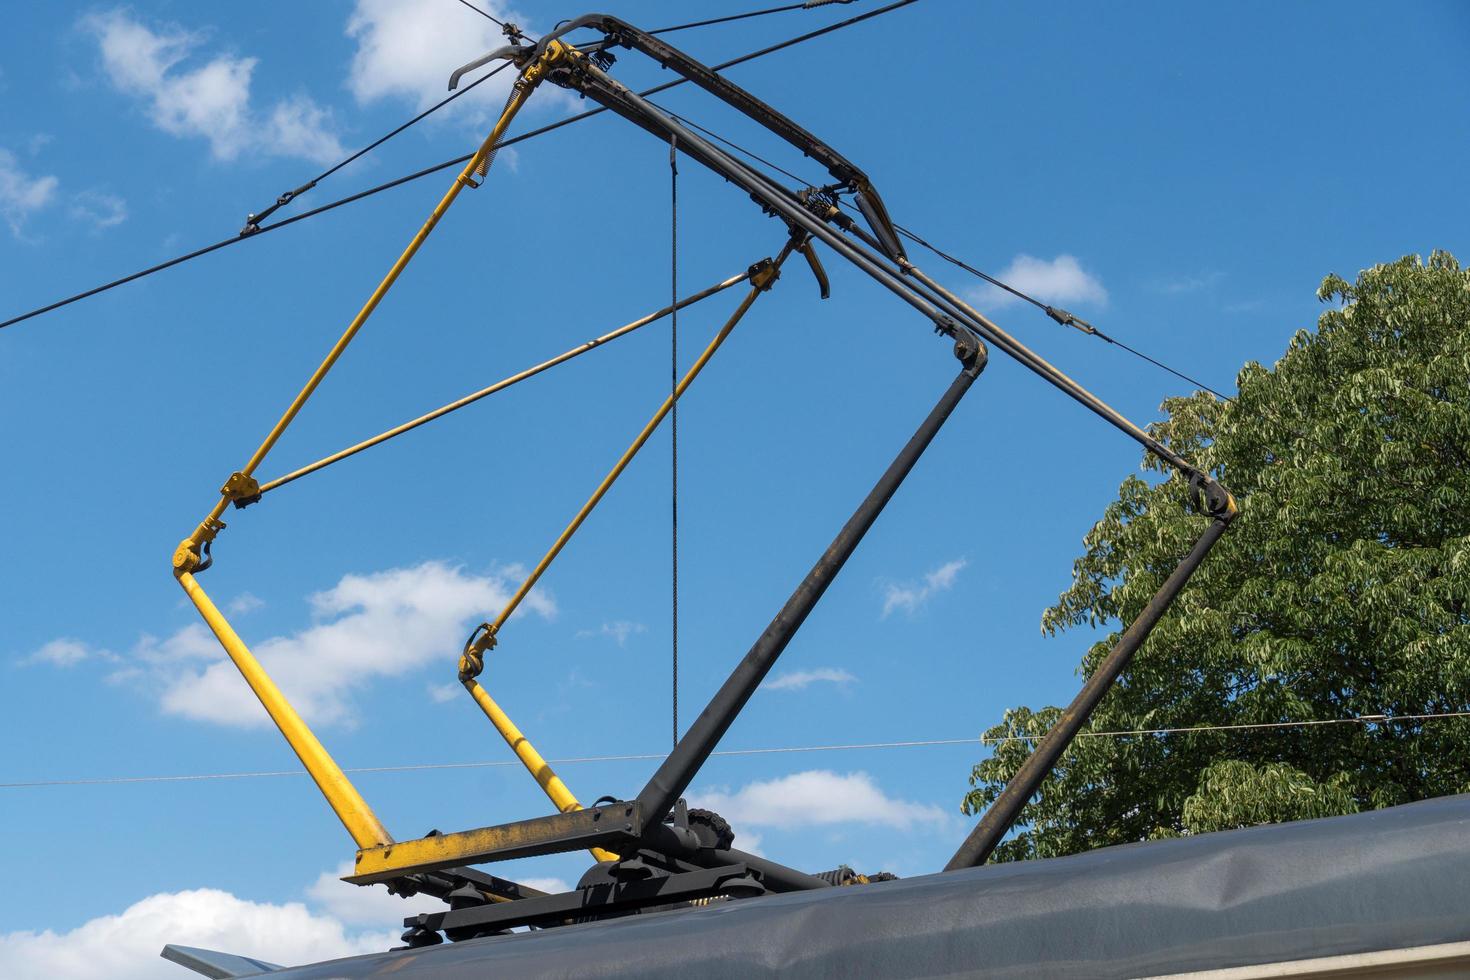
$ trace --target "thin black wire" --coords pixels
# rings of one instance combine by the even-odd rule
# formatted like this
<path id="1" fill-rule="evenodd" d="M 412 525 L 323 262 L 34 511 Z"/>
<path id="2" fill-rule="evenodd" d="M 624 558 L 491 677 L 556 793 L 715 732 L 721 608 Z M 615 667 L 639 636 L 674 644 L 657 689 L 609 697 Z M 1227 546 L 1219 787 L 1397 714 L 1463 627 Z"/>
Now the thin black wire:
<path id="1" fill-rule="evenodd" d="M 490 20 L 503 28 L 505 27 L 505 22 L 495 17 L 487 12 L 465 0 L 456 0 L 463 6 Z"/>
<path id="2" fill-rule="evenodd" d="M 260 230 L 260 222 L 316 186 L 322 181 L 445 106 L 508 67 L 511 63 L 507 62 L 498 66 L 465 87 L 455 92 L 378 139 L 357 151 L 299 187 L 280 195 L 274 203 L 259 213 L 251 213 L 247 219 L 247 224 L 241 235 L 253 235 Z"/>
<path id="3" fill-rule="evenodd" d="M 940 249 L 921 237 L 900 225 L 894 224 L 895 229 L 901 234 L 945 260 L 989 283 L 1049 313 L 1052 307 L 1003 281 L 967 264 L 962 260 Z M 1209 392 L 1224 401 L 1234 401 L 1231 397 L 1223 394 L 1210 386 L 1105 333 L 1089 323 L 1087 332 L 1201 389 Z M 809 181 L 731 140 L 679 114 L 663 109 L 668 114 L 735 151 L 776 171 L 804 186 L 810 186 Z"/>
<path id="4" fill-rule="evenodd" d="M 738 14 L 730 15 L 663 28 L 647 32 L 652 35 L 657 35 L 695 28 L 722 24 L 740 20 L 806 8 L 806 3 L 796 3 Z"/>
<path id="5" fill-rule="evenodd" d="M 511 66 L 511 62 L 505 62 L 462 89 L 458 90 L 372 143 L 327 170 L 310 182 L 312 186 L 343 168 L 425 118 L 441 109 L 460 96 L 471 90 Z"/>
<path id="6" fill-rule="evenodd" d="M 258 231 L 248 236 L 235 236 L 118 279 L 0 322 L 0 329 L 8 327 L 235 244 L 316 216 L 466 162 L 473 157 L 471 152 L 276 222 L 259 226 Z M 756 59 L 910 5 L 918 0 L 897 0 L 887 5 L 794 37 L 712 66 L 712 70 L 721 71 Z M 516 144 L 605 112 L 604 108 L 599 107 L 560 120 L 497 143 L 497 149 Z M 679 78 L 641 92 L 640 96 L 654 95 L 685 83 L 687 79 Z"/>
<path id="7" fill-rule="evenodd" d="M 678 337 L 677 329 L 678 303 L 678 193 L 677 136 L 671 136 L 669 147 L 671 202 L 671 293 L 672 297 L 670 366 L 671 432 L 671 587 L 672 647 L 672 744 L 677 747 L 679 739 L 678 710 L 678 646 L 679 632 L 678 609 Z"/>
<path id="8" fill-rule="evenodd" d="M 802 186 L 809 186 L 810 182 L 804 178 L 764 158 L 703 126 L 696 122 L 655 103 L 649 103 L 676 119 L 740 153 L 774 170 L 795 181 Z"/>
<path id="9" fill-rule="evenodd" d="M 895 224 L 894 228 L 902 235 L 946 261 L 1044 311 L 1051 315 L 1053 307 L 945 252 L 903 226 Z M 1083 332 L 1091 334 L 1134 355 L 1188 383 L 1208 392 L 1224 401 L 1234 401 L 1231 397 L 1196 379 L 1110 336 L 1089 323 Z"/>

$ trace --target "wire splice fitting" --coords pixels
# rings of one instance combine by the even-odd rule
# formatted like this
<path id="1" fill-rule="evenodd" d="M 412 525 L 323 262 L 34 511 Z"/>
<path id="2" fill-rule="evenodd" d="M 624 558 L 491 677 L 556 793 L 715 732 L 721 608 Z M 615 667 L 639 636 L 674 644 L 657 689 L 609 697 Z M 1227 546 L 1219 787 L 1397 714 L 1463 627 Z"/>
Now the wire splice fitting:
<path id="1" fill-rule="evenodd" d="M 1096 335 L 1097 331 L 1090 323 L 1061 308 L 1049 306 L 1043 306 L 1044 313 L 1063 326 L 1071 326 L 1086 334 Z"/>
<path id="2" fill-rule="evenodd" d="M 458 676 L 461 683 L 466 683 L 477 677 L 484 670 L 484 654 L 496 646 L 496 626 L 487 622 L 482 622 L 471 633 L 464 646 L 458 668 Z"/>

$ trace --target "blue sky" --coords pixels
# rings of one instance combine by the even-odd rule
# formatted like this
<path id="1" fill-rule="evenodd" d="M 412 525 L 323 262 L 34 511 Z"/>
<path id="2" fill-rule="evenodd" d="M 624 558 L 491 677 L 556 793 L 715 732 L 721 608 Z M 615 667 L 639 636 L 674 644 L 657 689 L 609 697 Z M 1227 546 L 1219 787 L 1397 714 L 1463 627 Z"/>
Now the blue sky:
<path id="1" fill-rule="evenodd" d="M 1470 205 L 1452 187 L 1470 157 L 1455 98 L 1470 80 L 1470 16 L 1460 4 L 1030 7 L 923 0 L 909 9 L 730 72 L 868 170 L 899 222 L 1226 392 L 1244 360 L 1272 361 L 1316 313 L 1320 277 L 1439 247 L 1469 254 Z M 203 515 L 449 183 L 441 174 L 0 332 L 1 657 L 10 745 L 0 782 L 292 770 L 296 762 L 198 624 L 167 570 L 172 547 Z M 347 0 L 306 5 L 28 5 L 11 13 L 0 52 L 0 319 L 234 233 L 247 215 L 439 97 L 448 72 L 499 41 L 495 27 L 451 0 Z M 443 700 L 465 632 L 504 600 L 655 408 L 667 387 L 668 330 L 661 324 L 232 514 L 204 580 L 346 767 L 509 761 L 508 751 L 462 692 Z M 1039 613 L 1064 587 L 1083 534 L 1140 457 L 1134 445 L 998 355 L 724 742 L 732 749 L 970 738 L 1011 705 L 1065 702 L 1087 635 L 1040 636 Z M 828 254 L 834 296 L 823 303 L 799 262 L 755 307 L 680 406 L 681 706 L 687 722 L 758 634 L 954 373 L 953 359 L 912 312 Z M 605 116 L 517 147 L 457 205 L 264 467 L 273 477 L 658 308 L 669 294 L 667 149 Z M 290 961 L 384 946 L 400 908 L 332 881 L 352 846 L 306 778 L 278 777 L 0 790 L 15 887 L 1 896 L 0 962 L 6 975 L 177 975 L 151 958 L 161 937 Z M 669 745 L 669 445 L 659 432 L 506 629 L 485 673 L 487 685 L 548 758 L 658 753 Z M 804 867 L 923 873 L 940 868 L 969 825 L 957 810 L 978 745 L 721 756 L 706 767 L 692 794 L 735 818 L 740 844 Z M 548 811 L 518 767 L 363 774 L 358 785 L 397 836 L 474 827 Z M 1185 385 L 916 255 L 921 265 L 1139 422 Z M 780 248 L 781 229 L 715 177 L 681 168 L 679 281 L 686 292 L 720 280 Z M 307 207 L 473 149 L 505 93 L 492 82 L 310 192 Z M 694 56 L 713 63 L 867 7 L 865 2 L 678 34 Z M 819 180 L 799 156 L 686 87 L 662 103 Z M 583 799 L 636 793 L 652 761 L 565 764 L 561 774 Z M 732 292 L 679 318 L 686 364 L 736 303 Z M 634 1 L 609 9 L 648 27 L 689 20 L 689 5 Z M 522 130 L 580 108 L 566 93 L 541 90 L 517 124 Z M 505 869 L 528 879 L 576 880 L 586 862 L 572 855 Z M 523 4 L 514 18 L 535 33 L 580 9 Z M 628 54 L 614 72 L 638 88 L 664 79 Z"/>

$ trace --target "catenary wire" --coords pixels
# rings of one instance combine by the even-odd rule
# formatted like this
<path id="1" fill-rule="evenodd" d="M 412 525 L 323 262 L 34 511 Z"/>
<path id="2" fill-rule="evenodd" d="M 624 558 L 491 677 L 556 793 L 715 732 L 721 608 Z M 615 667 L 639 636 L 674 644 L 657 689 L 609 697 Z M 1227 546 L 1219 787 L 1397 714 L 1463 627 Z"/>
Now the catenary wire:
<path id="1" fill-rule="evenodd" d="M 678 191 L 677 136 L 671 136 L 669 146 L 670 188 L 670 269 L 671 311 L 670 354 L 671 546 L 671 710 L 672 746 L 677 747 L 679 739 L 678 706 L 679 680 L 679 558 L 678 431 L 678 385 L 679 373 L 678 350 Z"/>
<path id="2" fill-rule="evenodd" d="M 464 163 L 472 157 L 472 152 L 417 171 L 278 221 L 263 225 L 253 234 L 226 239 L 0 322 L 0 329 L 14 325 L 238 243 L 322 214 Z M 745 63 L 908 6 L 919 0 L 897 0 L 889 4 L 776 43 L 712 66 L 711 70 L 720 71 Z M 598 107 L 562 119 L 499 142 L 497 149 L 520 143 L 603 113 L 606 109 Z M 679 78 L 641 92 L 640 96 L 654 95 L 683 84 L 688 80 Z"/>
<path id="3" fill-rule="evenodd" d="M 1053 308 L 1004 281 L 988 274 L 943 251 L 901 225 L 894 224 L 895 229 L 904 236 L 944 260 L 985 281 L 1050 314 Z M 1083 332 L 1091 334 L 1201 389 L 1209 392 L 1224 401 L 1233 401 L 1231 397 L 1153 357 L 1107 334 L 1079 318 L 1070 318 L 1084 325 Z M 811 182 L 799 175 L 757 154 L 751 150 L 688 118 L 659 106 L 663 111 L 689 126 L 733 150 L 781 174 L 803 186 L 810 186 Z"/>
<path id="4" fill-rule="evenodd" d="M 902 235 L 945 261 L 1022 300 L 1053 316 L 1054 308 L 1007 283 L 980 270 L 935 246 L 920 236 L 901 225 L 895 224 L 894 228 Z M 1107 334 L 1079 318 L 1071 317 L 1084 333 L 1091 334 L 1136 356 L 1184 381 L 1210 393 L 1224 401 L 1232 401 L 1231 397 L 1151 356 Z"/>
<path id="5" fill-rule="evenodd" d="M 1386 725 L 1418 721 L 1433 721 L 1470 717 L 1470 711 L 1393 715 L 1363 715 L 1347 718 L 1086 732 L 1079 732 L 1077 738 L 1110 738 L 1317 727 L 1349 724 Z M 1035 742 L 1043 736 L 1018 735 L 1012 736 L 937 739 L 716 750 L 711 755 L 725 757 L 836 751 L 851 751 L 968 745 L 995 745 L 1013 742 Z M 23 789 L 68 786 L 182 782 L 299 776 L 307 775 L 304 769 L 200 774 L 103 777 L 7 782 L 0 783 L 0 789 Z M 365 774 L 464 769 L 515 767 L 522 764 L 514 760 L 486 761 L 347 768 L 342 771 L 351 774 Z M 570 757 L 547 760 L 550 765 L 562 765 L 661 760 L 666 757 L 663 753 L 633 754 Z"/>
<path id="6" fill-rule="evenodd" d="M 240 236 L 252 235 L 261 230 L 259 223 L 281 208 L 317 186 L 321 182 L 429 116 L 445 107 L 456 99 L 498 74 L 511 65 L 508 61 L 493 69 L 463 88 L 451 94 L 376 140 L 353 153 L 302 185 L 279 196 L 276 201 L 260 212 L 248 215 L 246 225 Z"/>
<path id="7" fill-rule="evenodd" d="M 803 2 L 729 15 L 667 27 L 656 30 L 648 31 L 652 35 L 658 35 L 696 28 L 723 24 L 778 13 L 804 9 L 811 9 L 808 4 Z"/>
<path id="8" fill-rule="evenodd" d="M 457 0 L 458 3 L 485 18 L 490 20 L 499 26 L 505 28 L 505 22 L 466 0 Z"/>

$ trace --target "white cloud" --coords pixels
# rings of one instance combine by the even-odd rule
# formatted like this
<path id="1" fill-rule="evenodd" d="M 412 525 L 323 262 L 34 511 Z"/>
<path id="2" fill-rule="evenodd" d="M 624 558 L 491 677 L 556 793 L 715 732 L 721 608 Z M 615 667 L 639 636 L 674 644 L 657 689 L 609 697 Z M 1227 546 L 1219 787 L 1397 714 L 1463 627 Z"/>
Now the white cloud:
<path id="1" fill-rule="evenodd" d="M 411 915 L 444 911 L 446 907 L 444 902 L 432 896 L 422 894 L 406 897 L 393 896 L 383 885 L 359 886 L 342 881 L 341 877 L 353 873 L 353 863 L 347 860 L 331 872 L 323 872 L 305 892 L 313 904 L 330 916 L 347 925 L 370 927 L 380 929 L 397 927 L 401 931 L 400 920 Z"/>
<path id="2" fill-rule="evenodd" d="M 252 593 L 245 591 L 236 596 L 227 604 L 226 611 L 231 616 L 245 615 L 263 607 L 266 603 Z"/>
<path id="3" fill-rule="evenodd" d="M 609 637 L 613 639 L 619 647 L 624 647 L 627 640 L 631 635 L 644 633 L 648 630 L 644 624 L 635 622 L 618 620 L 601 624 L 597 630 L 581 630 L 575 635 L 579 638 L 586 638 L 598 636 Z"/>
<path id="4" fill-rule="evenodd" d="M 351 934 L 337 917 L 315 914 L 301 903 L 270 904 L 247 901 L 220 890 L 200 889 L 153 895 L 114 915 L 97 917 L 69 931 L 20 931 L 0 934 L 0 975 L 12 980 L 94 980 L 178 980 L 188 972 L 158 956 L 163 944 L 172 943 L 231 952 L 285 965 L 299 964 L 383 950 L 396 943 L 397 930 Z"/>
<path id="5" fill-rule="evenodd" d="M 27 664 L 48 663 L 54 666 L 66 668 L 72 667 L 89 660 L 114 662 L 119 659 L 117 655 L 105 649 L 92 647 L 75 638 L 61 637 L 48 642 L 21 661 Z"/>
<path id="6" fill-rule="evenodd" d="M 57 177 L 49 175 L 32 177 L 20 167 L 15 155 L 0 147 L 0 217 L 4 218 L 12 233 L 19 237 L 27 218 L 53 201 L 59 182 Z"/>
<path id="7" fill-rule="evenodd" d="M 206 138 L 215 159 L 232 160 L 249 146 L 252 153 L 299 157 L 326 163 L 343 156 L 343 150 L 332 130 L 330 114 L 303 94 L 278 102 L 268 111 L 258 112 L 251 107 L 251 82 L 259 59 L 220 53 L 198 67 L 180 67 L 205 43 L 205 36 L 173 25 L 153 30 L 121 9 L 86 15 L 79 25 L 97 40 L 107 76 L 117 90 L 145 101 L 153 125 L 174 136 Z"/>
<path id="8" fill-rule="evenodd" d="M 1020 253 L 996 278 L 1048 304 L 1080 303 L 1101 306 L 1106 304 L 1108 295 L 1100 280 L 1083 269 L 1074 255 L 1062 254 L 1049 261 Z M 978 304 L 992 307 L 1009 305 L 1020 301 L 1012 294 L 990 284 L 972 294 Z"/>
<path id="9" fill-rule="evenodd" d="M 900 583 L 890 582 L 886 584 L 882 614 L 885 618 L 897 609 L 912 616 L 934 595 L 952 588 L 959 573 L 967 564 L 966 559 L 955 559 L 924 575 L 923 583 L 908 582 Z"/>
<path id="10" fill-rule="evenodd" d="M 127 219 L 128 213 L 125 200 L 119 196 L 89 188 L 77 194 L 71 200 L 68 213 L 75 219 L 89 223 L 95 231 L 100 231 L 120 224 Z"/>
<path id="11" fill-rule="evenodd" d="M 845 686 L 858 680 L 855 676 L 842 668 L 816 668 L 811 670 L 789 672 L 762 683 L 760 688 L 773 691 L 790 690 L 801 690 L 814 683 L 825 682 Z"/>
<path id="12" fill-rule="evenodd" d="M 252 650 L 299 712 L 312 723 L 344 723 L 352 718 L 351 696 L 376 678 L 399 676 L 436 662 L 449 674 L 472 622 L 494 614 L 505 603 L 524 572 L 515 565 L 481 577 L 438 561 L 365 575 L 346 575 L 332 588 L 309 597 L 316 623 L 297 632 L 250 643 Z M 269 724 L 266 714 L 207 629 L 195 622 L 161 641 L 145 636 L 135 648 L 130 661 L 147 668 L 150 690 L 156 690 L 166 713 L 227 725 L 248 726 Z M 551 619 L 556 613 L 555 602 L 543 592 L 533 591 L 524 602 L 523 611 Z"/>
<path id="13" fill-rule="evenodd" d="M 498 25 L 453 2 L 424 3 L 419 0 L 357 0 L 346 26 L 346 34 L 358 44 L 349 72 L 348 86 L 361 105 L 388 98 L 405 100 L 422 109 L 446 97 L 448 78 L 453 70 L 507 43 Z M 509 69 L 478 90 L 471 111 L 479 117 L 499 108 L 515 74 Z M 529 33 L 535 34 L 527 20 L 498 0 L 477 0 L 476 5 L 502 20 L 515 23 Z M 469 98 L 453 103 L 456 108 L 471 104 Z"/>
<path id="14" fill-rule="evenodd" d="M 465 695 L 465 688 L 459 683 L 450 682 L 443 684 L 431 684 L 426 687 L 432 701 L 439 704 L 449 703 Z"/>
<path id="15" fill-rule="evenodd" d="M 1216 285 L 1225 275 L 1223 271 L 1216 270 L 1196 275 L 1187 275 L 1160 281 L 1155 284 L 1156 290 L 1165 294 L 1176 295 L 1200 291 Z"/>
<path id="16" fill-rule="evenodd" d="M 715 810 L 735 827 L 758 826 L 784 829 L 852 823 L 880 825 L 906 831 L 917 825 L 947 825 L 954 819 L 938 806 L 895 799 L 886 795 L 866 772 L 841 774 L 827 770 L 810 770 L 767 781 L 752 782 L 734 793 L 719 787 L 693 796 L 690 805 Z"/>

